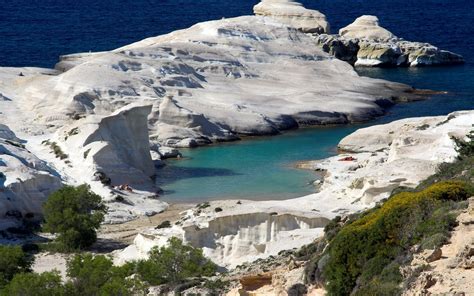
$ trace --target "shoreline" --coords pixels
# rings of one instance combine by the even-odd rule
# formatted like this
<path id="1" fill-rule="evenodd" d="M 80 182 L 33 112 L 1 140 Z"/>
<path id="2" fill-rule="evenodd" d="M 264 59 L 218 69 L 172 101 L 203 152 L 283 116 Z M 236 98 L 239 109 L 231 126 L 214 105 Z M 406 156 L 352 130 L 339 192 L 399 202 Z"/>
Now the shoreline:
<path id="1" fill-rule="evenodd" d="M 446 116 L 411 118 L 395 121 L 391 123 L 360 129 L 340 141 L 340 147 L 354 152 L 346 154 L 354 159 L 350 161 L 342 161 L 339 155 L 304 164 L 309 168 L 316 169 L 326 172 L 319 192 L 297 198 L 285 200 L 250 201 L 223 200 L 211 201 L 207 207 L 195 207 L 185 212 L 178 224 L 166 229 L 149 229 L 137 235 L 134 244 L 122 251 L 117 262 L 131 258 L 145 256 L 147 250 L 153 246 L 163 244 L 171 237 L 178 237 L 196 247 L 204 247 L 205 254 L 219 264 L 232 267 L 245 262 L 267 257 L 285 249 L 299 246 L 309 240 L 313 240 L 328 221 L 336 216 L 343 216 L 373 207 L 399 186 L 412 187 L 435 172 L 438 164 L 455 159 L 454 144 L 450 137 L 454 135 L 461 137 L 465 136 L 471 128 L 474 112 L 470 110 L 456 112 Z M 243 246 L 235 251 L 233 245 Z M 274 231 L 262 233 L 265 228 Z M 266 247 L 252 247 L 263 245 Z"/>

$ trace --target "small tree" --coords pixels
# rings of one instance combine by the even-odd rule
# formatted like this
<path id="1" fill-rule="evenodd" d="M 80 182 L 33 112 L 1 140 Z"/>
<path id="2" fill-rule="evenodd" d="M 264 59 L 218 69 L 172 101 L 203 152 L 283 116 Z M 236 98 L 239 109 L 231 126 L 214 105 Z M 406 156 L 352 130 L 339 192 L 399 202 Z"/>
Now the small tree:
<path id="1" fill-rule="evenodd" d="M 29 272 L 31 269 L 32 260 L 30 256 L 23 252 L 21 248 L 17 246 L 16 247 L 6 246 L 0 246 L 0 289 L 10 281 L 16 274 L 24 272 Z"/>
<path id="2" fill-rule="evenodd" d="M 123 266 L 114 266 L 112 261 L 108 257 L 101 255 L 94 256 L 90 254 L 79 254 L 67 263 L 67 274 L 71 279 L 66 285 L 69 295 L 114 295 L 118 296 L 127 295 L 144 295 L 144 286 L 138 281 L 130 278 L 134 270 L 133 264 L 127 264 Z"/>
<path id="3" fill-rule="evenodd" d="M 39 274 L 37 273 L 22 273 L 16 274 L 12 280 L 0 293 L 1 296 L 22 295 L 49 296 L 59 296 L 66 295 L 64 287 L 62 284 L 61 279 L 59 272 L 55 271 L 56 272 L 47 272 Z"/>
<path id="4" fill-rule="evenodd" d="M 160 248 L 156 247 L 151 250 L 149 260 L 137 262 L 137 272 L 143 279 L 151 284 L 156 285 L 167 283 L 174 284 L 178 284 L 183 282 L 188 278 L 206 276 L 211 276 L 215 274 L 217 267 L 213 262 L 204 257 L 201 249 L 193 248 L 192 246 L 184 245 L 181 240 L 172 237 L 169 242 L 169 246 Z"/>
<path id="5" fill-rule="evenodd" d="M 66 251 L 72 251 L 85 248 L 91 246 L 97 239 L 96 232 L 104 218 L 106 207 L 101 201 L 101 197 L 91 192 L 89 185 L 83 185 L 76 187 L 66 186 L 50 195 L 43 207 L 45 219 L 44 230 L 49 232 L 58 234 L 57 242 L 59 250 Z"/>

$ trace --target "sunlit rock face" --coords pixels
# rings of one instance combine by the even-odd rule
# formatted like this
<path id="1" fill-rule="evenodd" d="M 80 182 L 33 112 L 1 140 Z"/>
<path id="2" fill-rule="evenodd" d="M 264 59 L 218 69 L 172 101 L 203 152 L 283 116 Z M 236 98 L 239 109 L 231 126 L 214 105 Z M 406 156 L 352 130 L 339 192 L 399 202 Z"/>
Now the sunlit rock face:
<path id="1" fill-rule="evenodd" d="M 288 26 L 299 30 L 306 33 L 330 33 L 330 26 L 326 19 L 326 16 L 317 10 L 312 10 L 304 8 L 303 5 L 295 1 L 289 0 L 263 0 L 253 8 L 255 15 L 268 16 Z"/>
<path id="2" fill-rule="evenodd" d="M 396 38 L 396 36 L 386 29 L 379 25 L 379 19 L 375 16 L 369 15 L 365 15 L 358 18 L 351 24 L 339 30 L 339 35 L 348 38 L 352 38 L 372 40 L 387 41 L 393 38 Z"/>
<path id="3" fill-rule="evenodd" d="M 138 187 L 148 183 L 152 183 L 150 178 L 155 174 L 155 169 L 151 158 L 147 124 L 147 117 L 151 110 L 151 105 L 145 106 L 137 106 L 132 104 L 122 108 L 107 116 L 90 116 L 60 130 L 57 134 L 58 143 L 65 147 L 65 152 L 69 155 L 73 166 L 83 166 L 88 168 L 89 172 L 83 170 L 80 174 L 87 174 L 92 179 L 95 172 L 100 172 L 110 179 L 110 186 L 116 186 L 122 184 L 127 184 Z"/>
<path id="4" fill-rule="evenodd" d="M 42 209 L 43 202 L 47 199 L 48 195 L 58 189 L 62 186 L 61 180 L 57 175 L 46 163 L 42 161 L 29 151 L 25 147 L 21 140 L 5 125 L 0 124 L 0 230 L 13 226 L 24 218 L 37 220 L 41 219 Z"/>
<path id="5" fill-rule="evenodd" d="M 50 140 L 60 147 L 68 157 L 62 166 L 64 174 L 79 184 L 85 183 L 90 185 L 92 190 L 101 196 L 107 202 L 108 212 L 105 222 L 114 223 L 127 221 L 142 215 L 153 215 L 166 209 L 167 204 L 156 199 L 158 189 L 154 183 L 155 171 L 155 166 L 150 153 L 150 147 L 147 118 L 152 109 L 151 105 L 130 104 L 109 115 L 90 115 L 84 119 L 80 119 L 58 131 Z"/>

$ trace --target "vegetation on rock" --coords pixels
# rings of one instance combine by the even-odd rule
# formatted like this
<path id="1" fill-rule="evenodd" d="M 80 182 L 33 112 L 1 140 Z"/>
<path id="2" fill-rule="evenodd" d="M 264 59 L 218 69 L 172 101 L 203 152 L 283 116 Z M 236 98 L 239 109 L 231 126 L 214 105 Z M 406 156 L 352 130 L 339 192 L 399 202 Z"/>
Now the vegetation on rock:
<path id="1" fill-rule="evenodd" d="M 23 295 L 27 296 L 29 295 L 42 296 L 58 296 L 67 295 L 64 287 L 61 281 L 61 278 L 58 272 L 46 272 L 41 274 L 33 273 L 20 273 L 16 275 L 11 281 L 4 289 L 0 291 L 1 296 Z"/>
<path id="2" fill-rule="evenodd" d="M 401 293 L 403 277 L 400 273 L 400 267 L 410 262 L 413 254 L 412 247 L 417 246 L 421 249 L 434 249 L 444 244 L 449 240 L 450 232 L 455 225 L 458 212 L 467 206 L 465 200 L 474 194 L 474 152 L 473 131 L 468 135 L 469 141 L 455 140 L 459 155 L 458 161 L 441 165 L 437 173 L 421 183 L 416 189 L 397 189 L 384 204 L 357 215 L 352 215 L 343 219 L 337 217 L 326 226 L 324 238 L 300 250 L 296 255 L 308 261 L 306 265 L 306 281 L 313 283 L 319 283 L 324 285 L 329 295 L 397 295 Z"/>
<path id="3" fill-rule="evenodd" d="M 356 287 L 356 295 L 367 295 L 377 291 L 377 295 L 393 295 L 399 288 L 399 284 L 402 279 L 398 270 L 405 252 L 412 246 L 416 244 L 422 244 L 427 240 L 433 241 L 433 236 L 448 235 L 455 222 L 455 216 L 450 213 L 455 203 L 467 199 L 470 195 L 467 184 L 460 182 L 448 181 L 433 185 L 421 192 L 403 192 L 392 197 L 382 206 L 366 213 L 355 221 L 344 226 L 338 233 L 331 242 L 327 253 L 328 259 L 323 268 L 323 275 L 326 281 L 326 287 L 330 295 L 350 295 Z"/>
<path id="4" fill-rule="evenodd" d="M 185 245 L 177 237 L 169 240 L 169 246 L 152 249 L 149 259 L 136 262 L 131 262 L 121 266 L 114 266 L 112 261 L 109 257 L 84 253 L 77 254 L 67 262 L 67 272 L 68 280 L 63 282 L 58 272 L 32 273 L 30 267 L 32 262 L 29 256 L 22 251 L 20 247 L 0 247 L 0 296 L 9 295 L 30 295 L 49 296 L 70 295 L 74 296 L 87 295 L 115 295 L 119 296 L 134 295 L 146 295 L 147 288 L 151 285 L 157 285 L 166 284 L 169 288 L 177 291 L 194 286 L 200 286 L 212 291 L 219 291 L 225 288 L 226 284 L 220 280 L 212 281 L 205 277 L 213 276 L 216 272 L 217 266 L 203 256 L 202 250 Z"/>
<path id="5" fill-rule="evenodd" d="M 131 277 L 134 271 L 134 264 L 126 264 L 119 267 L 114 265 L 110 258 L 102 255 L 94 256 L 90 254 L 79 254 L 68 262 L 67 274 L 72 279 L 66 284 L 66 288 L 73 295 L 143 295 L 145 291 L 145 286 L 138 280 Z"/>

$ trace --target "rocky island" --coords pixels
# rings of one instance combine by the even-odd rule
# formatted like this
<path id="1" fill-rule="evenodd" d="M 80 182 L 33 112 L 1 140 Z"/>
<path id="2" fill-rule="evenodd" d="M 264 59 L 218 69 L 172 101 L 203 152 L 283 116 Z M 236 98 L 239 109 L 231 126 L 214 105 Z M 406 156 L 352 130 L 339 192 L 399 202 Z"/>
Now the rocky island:
<path id="1" fill-rule="evenodd" d="M 85 184 L 106 203 L 105 224 L 118 224 L 156 215 L 167 210 L 169 205 L 159 199 L 160 191 L 155 181 L 160 175 L 157 169 L 165 158 L 180 154 L 175 149 L 201 146 L 242 139 L 248 136 L 275 135 L 298 127 L 359 123 L 384 115 L 387 109 L 397 103 L 425 99 L 427 95 L 407 85 L 358 75 L 353 66 L 385 67 L 451 65 L 465 62 L 461 56 L 425 43 L 405 41 L 381 27 L 376 16 L 362 16 L 333 36 L 325 15 L 288 0 L 264 0 L 253 8 L 255 15 L 199 23 L 189 28 L 150 38 L 108 52 L 82 53 L 61 56 L 54 69 L 32 68 L 0 68 L 0 231 L 19 228 L 26 222 L 40 222 L 43 218 L 42 206 L 51 194 L 65 185 Z M 205 202 L 185 210 L 172 219 L 154 227 L 135 229 L 133 243 L 111 252 L 116 266 L 148 259 L 155 247 L 166 247 L 174 237 L 191 247 L 202 249 L 203 254 L 222 269 L 230 271 L 229 295 L 245 295 L 242 291 L 260 291 L 256 295 L 300 295 L 308 293 L 308 287 L 317 295 L 326 283 L 317 276 L 319 269 L 296 260 L 296 255 L 285 252 L 313 244 L 328 235 L 328 225 L 343 224 L 354 215 L 378 208 L 400 188 L 413 191 L 425 180 L 436 174 L 442 163 L 455 163 L 460 156 L 456 141 L 464 142 L 474 125 L 474 110 L 465 110 L 443 116 L 411 118 L 360 129 L 339 142 L 339 155 L 330 158 L 299 163 L 299 167 L 315 171 L 322 177 L 314 183 L 316 193 L 295 199 L 274 201 L 228 200 Z M 405 291 L 434 288 L 443 291 L 442 287 L 425 283 L 438 275 L 447 264 L 441 263 Z M 455 265 L 472 267 L 472 250 L 468 248 L 462 258 Z M 319 264 L 325 253 L 320 249 L 318 260 L 306 259 Z M 162 295 L 164 290 L 158 288 L 147 295 Z M 271 266 L 263 270 L 254 261 Z M 196 285 L 181 288 L 191 293 Z M 472 220 L 469 210 L 463 219 Z M 456 275 L 449 274 L 454 284 Z M 285 266 L 289 257 L 292 266 Z"/>

